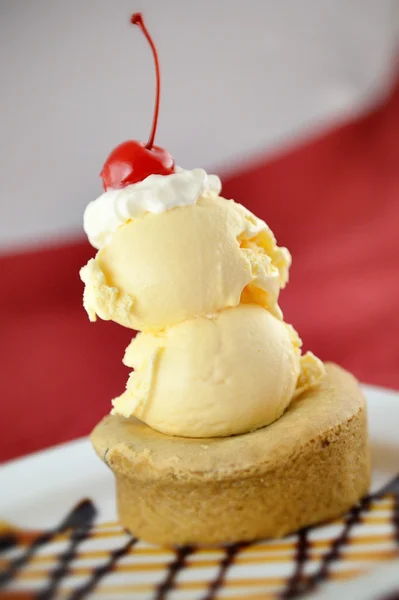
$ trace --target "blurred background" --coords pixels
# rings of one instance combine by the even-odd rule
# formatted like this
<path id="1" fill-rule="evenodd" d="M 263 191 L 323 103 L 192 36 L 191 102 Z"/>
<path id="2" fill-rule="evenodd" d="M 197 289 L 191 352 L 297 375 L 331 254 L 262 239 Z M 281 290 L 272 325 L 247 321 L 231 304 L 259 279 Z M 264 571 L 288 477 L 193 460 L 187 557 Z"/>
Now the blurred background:
<path id="1" fill-rule="evenodd" d="M 399 269 L 399 0 L 170 0 L 161 3 L 154 0 L 68 0 L 0 0 L 0 206 L 0 301 L 1 379 L 0 461 L 87 434 L 124 387 L 129 372 L 120 362 L 132 333 L 113 323 L 90 324 L 82 307 L 83 286 L 77 272 L 94 252 L 83 236 L 82 217 L 86 204 L 102 192 L 98 174 L 112 147 L 129 138 L 148 139 L 154 100 L 153 59 L 142 35 L 128 24 L 130 13 L 142 10 L 159 50 L 163 82 L 157 143 L 172 152 L 178 164 L 186 168 L 203 167 L 222 176 L 224 196 L 241 202 L 267 221 L 281 244 L 288 246 L 294 256 L 290 284 L 280 297 L 286 320 L 294 323 L 306 345 L 323 359 L 336 361 L 368 383 L 399 389 Z"/>

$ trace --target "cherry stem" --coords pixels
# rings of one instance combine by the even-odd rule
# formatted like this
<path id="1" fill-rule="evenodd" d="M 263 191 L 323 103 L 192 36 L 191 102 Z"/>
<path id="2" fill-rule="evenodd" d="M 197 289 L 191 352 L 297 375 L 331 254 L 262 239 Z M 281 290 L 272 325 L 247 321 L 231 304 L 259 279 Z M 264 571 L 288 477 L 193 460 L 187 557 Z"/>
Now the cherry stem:
<path id="1" fill-rule="evenodd" d="M 157 127 L 160 101 L 160 68 L 157 50 L 153 41 L 144 23 L 143 18 L 141 13 L 134 13 L 131 18 L 131 24 L 138 25 L 144 34 L 151 48 L 153 54 L 156 73 L 156 93 L 152 127 L 148 141 L 145 147 L 150 150 L 152 149 L 154 142 Z"/>

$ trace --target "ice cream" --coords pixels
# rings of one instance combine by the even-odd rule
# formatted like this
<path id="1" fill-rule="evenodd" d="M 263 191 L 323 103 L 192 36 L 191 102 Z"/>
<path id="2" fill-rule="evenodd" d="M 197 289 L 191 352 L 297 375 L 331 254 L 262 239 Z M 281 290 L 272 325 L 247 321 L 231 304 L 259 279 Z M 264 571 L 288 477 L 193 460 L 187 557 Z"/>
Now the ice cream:
<path id="1" fill-rule="evenodd" d="M 100 317 L 140 331 L 126 351 L 124 363 L 133 369 L 125 392 L 113 401 L 113 412 L 128 417 L 135 416 L 163 433 L 192 437 L 227 436 L 262 427 L 279 418 L 294 396 L 318 382 L 324 371 L 322 363 L 310 353 L 301 356 L 301 341 L 294 329 L 284 322 L 278 303 L 279 291 L 287 284 L 291 257 L 287 249 L 278 246 L 274 235 L 266 224 L 241 205 L 220 196 L 221 181 L 199 169 L 162 176 L 150 176 L 142 182 L 107 192 L 87 207 L 84 220 L 86 232 L 99 251 L 80 272 L 85 285 L 84 304 L 91 320 Z"/>
<path id="2" fill-rule="evenodd" d="M 134 415 L 161 433 L 191 437 L 228 436 L 264 426 L 279 418 L 291 400 L 295 389 L 300 370 L 300 359 L 292 341 L 289 329 L 268 311 L 254 304 L 242 304 L 222 311 L 211 318 L 201 317 L 183 322 L 158 333 L 140 333 L 131 343 L 125 353 L 124 364 L 134 369 L 129 379 L 126 391 L 113 402 L 115 413 L 128 417 Z"/>
<path id="3" fill-rule="evenodd" d="M 222 309 L 238 305 L 240 301 L 259 303 L 280 319 L 282 315 L 278 305 L 279 290 L 287 283 L 291 258 L 287 248 L 279 248 L 273 235 L 267 225 L 239 204 L 219 196 L 220 180 L 199 169 L 165 176 L 149 176 L 144 182 L 131 185 L 122 190 L 107 192 L 88 206 L 85 215 L 85 226 L 89 239 L 97 241 L 101 249 L 82 271 L 82 278 L 86 285 L 84 304 L 91 320 L 95 320 L 97 315 L 103 319 L 111 319 L 124 326 L 143 331 L 157 331 L 191 318 L 213 314 Z M 212 188 L 204 186 L 203 180 L 215 182 Z"/>

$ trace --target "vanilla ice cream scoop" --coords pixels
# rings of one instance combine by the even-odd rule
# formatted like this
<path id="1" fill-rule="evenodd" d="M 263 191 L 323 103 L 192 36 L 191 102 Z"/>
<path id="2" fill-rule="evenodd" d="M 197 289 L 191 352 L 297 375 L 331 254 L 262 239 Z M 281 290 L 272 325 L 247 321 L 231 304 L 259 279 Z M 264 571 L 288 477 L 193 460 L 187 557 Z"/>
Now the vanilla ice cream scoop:
<path id="1" fill-rule="evenodd" d="M 98 317 L 141 331 L 159 331 L 188 319 L 212 315 L 223 309 L 236 306 L 240 303 L 258 303 L 279 319 L 283 317 L 277 302 L 280 290 L 287 282 L 291 258 L 287 249 L 278 247 L 273 234 L 266 224 L 239 204 L 219 196 L 220 187 L 216 176 L 208 176 L 202 169 L 194 172 L 180 172 L 166 176 L 151 176 L 141 183 L 129 186 L 123 190 L 108 192 L 89 206 L 85 221 L 90 238 L 98 242 L 99 252 L 81 271 L 81 277 L 85 284 L 84 305 L 92 321 Z"/>
<path id="2" fill-rule="evenodd" d="M 190 437 L 203 437 L 226 436 L 246 432 L 266 425 L 279 418 L 292 399 L 300 372 L 300 351 L 298 347 L 298 338 L 294 338 L 289 327 L 261 307 L 253 304 L 241 305 L 222 311 L 212 318 L 203 317 L 186 321 L 158 333 L 140 333 L 131 343 L 125 352 L 124 363 L 134 369 L 128 381 L 126 391 L 118 398 L 113 401 L 113 412 L 128 417 L 135 416 L 162 433 Z"/>

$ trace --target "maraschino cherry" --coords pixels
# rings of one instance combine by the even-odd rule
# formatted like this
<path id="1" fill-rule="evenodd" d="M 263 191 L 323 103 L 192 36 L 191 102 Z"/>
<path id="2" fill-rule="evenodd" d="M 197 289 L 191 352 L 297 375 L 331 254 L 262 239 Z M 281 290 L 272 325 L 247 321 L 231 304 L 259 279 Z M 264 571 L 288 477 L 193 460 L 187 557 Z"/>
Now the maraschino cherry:
<path id="1" fill-rule="evenodd" d="M 153 53 L 156 73 L 156 95 L 152 127 L 148 143 L 134 140 L 128 140 L 117 146 L 111 153 L 107 159 L 100 174 L 102 178 L 105 190 L 110 189 L 118 189 L 143 180 L 151 174 L 168 175 L 174 172 L 174 161 L 171 155 L 164 149 L 154 145 L 154 140 L 157 126 L 160 100 L 160 71 L 157 50 L 140 13 L 134 13 L 131 18 L 131 23 L 139 26 L 149 43 Z"/>

